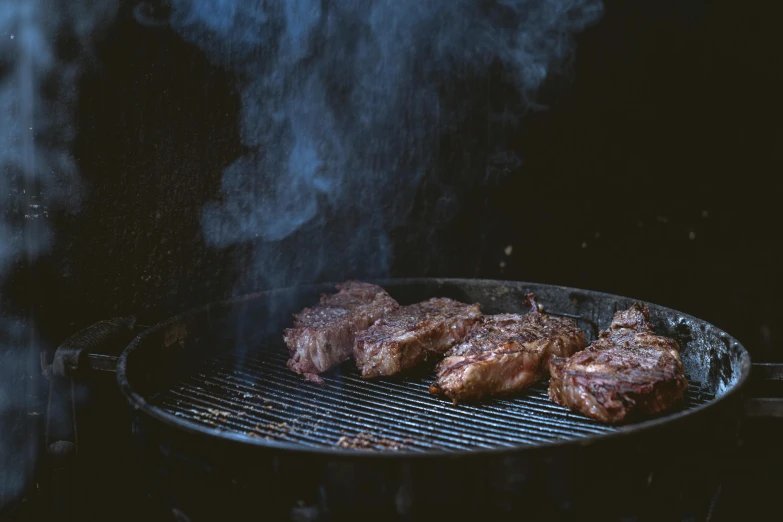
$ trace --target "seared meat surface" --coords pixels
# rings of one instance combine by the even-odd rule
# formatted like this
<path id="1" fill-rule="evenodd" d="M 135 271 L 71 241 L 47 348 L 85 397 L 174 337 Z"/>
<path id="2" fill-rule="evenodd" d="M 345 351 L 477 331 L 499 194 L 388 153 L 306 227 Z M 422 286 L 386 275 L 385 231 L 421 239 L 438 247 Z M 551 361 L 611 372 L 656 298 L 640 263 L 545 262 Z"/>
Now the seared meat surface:
<path id="1" fill-rule="evenodd" d="M 357 335 L 354 350 L 354 357 L 363 378 L 392 375 L 404 370 L 418 365 L 429 359 L 440 356 L 462 339 L 470 326 L 482 316 L 478 304 L 468 305 L 446 298 L 434 298 L 417 304 L 402 307 L 379 320 L 373 326 Z"/>
<path id="2" fill-rule="evenodd" d="M 284 339 L 289 349 L 291 357 L 287 364 L 290 369 L 305 376 L 310 381 L 323 382 L 317 375 L 350 358 L 357 332 L 365 330 L 384 315 L 400 307 L 380 286 L 354 281 L 349 281 L 337 286 L 338 294 L 322 295 L 319 304 L 312 308 L 305 308 L 301 313 L 294 316 L 294 328 L 285 330 Z"/>
<path id="3" fill-rule="evenodd" d="M 655 414 L 667 410 L 682 400 L 688 385 L 680 358 L 679 345 L 673 339 L 656 335 L 649 319 L 649 309 L 637 302 L 628 310 L 616 313 L 609 329 L 601 332 L 599 338 L 586 349 L 568 358 L 553 358 L 550 364 L 551 379 L 549 389 L 549 397 L 555 402 L 603 422 L 616 424 L 643 415 Z"/>
<path id="4" fill-rule="evenodd" d="M 438 364 L 436 381 L 430 388 L 430 393 L 446 395 L 455 402 L 479 399 L 486 396 L 500 395 L 520 391 L 547 377 L 549 361 L 553 355 L 567 357 L 586 346 L 585 336 L 573 320 L 544 315 L 539 312 L 534 296 L 530 293 L 527 297 L 531 310 L 526 315 L 506 314 L 484 316 L 472 326 L 464 340 L 449 351 L 445 358 Z"/>

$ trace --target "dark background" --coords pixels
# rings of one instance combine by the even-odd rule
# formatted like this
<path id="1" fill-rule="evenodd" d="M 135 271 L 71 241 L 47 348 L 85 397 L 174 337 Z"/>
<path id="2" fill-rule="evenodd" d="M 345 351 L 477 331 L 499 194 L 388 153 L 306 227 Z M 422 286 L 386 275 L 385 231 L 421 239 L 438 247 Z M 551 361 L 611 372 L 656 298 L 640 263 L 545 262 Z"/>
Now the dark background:
<path id="1" fill-rule="evenodd" d="M 783 144 L 781 33 L 772 14 L 733 3 L 659 2 L 607 2 L 604 20 L 580 35 L 573 62 L 543 88 L 538 99 L 549 109 L 527 112 L 521 124 L 501 134 L 486 132 L 486 106 L 503 106 L 514 94 L 501 80 L 456 86 L 456 91 L 472 100 L 471 117 L 462 132 L 459 150 L 440 149 L 440 178 L 458 187 L 464 169 L 483 169 L 488 150 L 501 141 L 524 161 L 475 189 L 456 192 L 459 211 L 449 222 L 421 223 L 419 210 L 440 199 L 439 180 L 431 177 L 424 181 L 408 226 L 392 232 L 396 247 L 391 276 L 442 276 L 514 279 L 596 289 L 662 304 L 708 320 L 741 340 L 757 360 L 781 359 L 780 237 L 778 211 Z M 199 217 L 205 202 L 218 198 L 222 170 L 242 152 L 237 129 L 239 105 L 230 74 L 211 66 L 202 53 L 167 28 L 147 28 L 135 22 L 126 4 L 112 29 L 98 45 L 98 66 L 84 78 L 78 115 L 79 136 L 75 152 L 87 193 L 78 213 L 49 212 L 55 240 L 51 252 L 32 267 L 32 288 L 28 272 L 10 280 L 3 297 L 16 306 L 32 310 L 43 337 L 52 345 L 95 320 L 134 313 L 145 323 L 232 294 L 249 247 L 218 250 L 204 245 Z"/>
<path id="2" fill-rule="evenodd" d="M 605 291 L 658 303 L 710 321 L 742 341 L 756 361 L 781 361 L 781 245 L 779 206 L 783 168 L 783 33 L 771 2 L 609 1 L 602 21 L 579 36 L 573 61 L 545 85 L 537 99 L 549 109 L 527 112 L 518 126 L 487 126 L 487 113 L 516 105 L 516 95 L 499 73 L 454 86 L 451 98 L 467 100 L 470 115 L 465 126 L 438 149 L 438 170 L 423 181 L 407 226 L 391 231 L 395 254 L 390 275 L 498 278 L 549 283 Z M 100 319 L 134 313 L 143 325 L 252 287 L 254 282 L 235 283 L 247 269 L 249 245 L 219 251 L 204 244 L 200 221 L 203 205 L 219 196 L 222 171 L 242 153 L 237 126 L 240 107 L 230 74 L 211 66 L 203 54 L 166 27 L 145 27 L 134 21 L 129 1 L 97 47 L 96 66 L 82 80 L 75 154 L 86 191 L 75 214 L 51 208 L 48 217 L 54 240 L 51 251 L 32 265 L 16 265 L 0 294 L 3 313 L 34 319 L 40 341 L 52 351 L 65 337 Z M 8 417 L 19 441 L 40 434 L 49 384 L 26 379 L 38 376 L 37 353 L 29 353 L 24 365 L 31 373 L 10 384 L 18 400 L 28 405 Z M 524 160 L 521 165 L 487 157 L 500 146 Z M 448 220 L 428 209 L 440 205 L 457 210 Z M 468 188 L 466 181 L 486 172 L 488 183 Z M 28 335 L 19 335 L 20 351 L 35 343 Z M 338 267 L 314 279 L 341 275 Z"/>

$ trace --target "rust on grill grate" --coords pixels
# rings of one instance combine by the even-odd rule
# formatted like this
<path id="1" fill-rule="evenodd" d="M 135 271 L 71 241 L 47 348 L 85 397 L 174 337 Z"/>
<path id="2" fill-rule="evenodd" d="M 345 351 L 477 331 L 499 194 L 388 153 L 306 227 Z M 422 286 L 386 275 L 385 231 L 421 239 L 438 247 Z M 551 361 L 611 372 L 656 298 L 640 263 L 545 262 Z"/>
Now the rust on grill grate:
<path id="1" fill-rule="evenodd" d="M 430 395 L 427 389 L 433 376 L 364 381 L 350 362 L 343 366 L 339 375 L 324 375 L 325 387 L 307 383 L 286 368 L 287 352 L 283 346 L 259 348 L 257 356 L 245 357 L 225 355 L 204 361 L 201 367 L 187 378 L 154 398 L 154 403 L 168 413 L 205 425 L 255 438 L 290 442 L 313 447 L 335 447 L 389 451 L 465 450 L 535 444 L 593 436 L 618 429 L 597 422 L 552 403 L 547 396 L 547 382 L 540 383 L 523 394 L 478 404 L 453 404 L 448 400 Z M 683 408 L 687 409 L 712 400 L 714 395 L 705 391 L 695 382 L 691 382 Z"/>

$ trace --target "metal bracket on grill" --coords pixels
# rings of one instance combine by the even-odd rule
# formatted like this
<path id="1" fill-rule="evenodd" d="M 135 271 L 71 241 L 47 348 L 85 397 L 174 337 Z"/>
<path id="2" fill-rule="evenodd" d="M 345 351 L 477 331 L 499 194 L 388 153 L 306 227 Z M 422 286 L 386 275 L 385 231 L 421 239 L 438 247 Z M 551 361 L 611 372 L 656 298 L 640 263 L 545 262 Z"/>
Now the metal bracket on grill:
<path id="1" fill-rule="evenodd" d="M 783 397 L 750 397 L 745 400 L 745 415 L 749 417 L 760 418 L 783 418 Z M 751 375 L 752 382 L 758 385 L 778 385 L 783 384 L 783 363 L 753 363 Z"/>
<path id="2" fill-rule="evenodd" d="M 755 378 L 767 381 L 783 381 L 783 363 L 755 363 L 752 365 L 754 376 Z"/>

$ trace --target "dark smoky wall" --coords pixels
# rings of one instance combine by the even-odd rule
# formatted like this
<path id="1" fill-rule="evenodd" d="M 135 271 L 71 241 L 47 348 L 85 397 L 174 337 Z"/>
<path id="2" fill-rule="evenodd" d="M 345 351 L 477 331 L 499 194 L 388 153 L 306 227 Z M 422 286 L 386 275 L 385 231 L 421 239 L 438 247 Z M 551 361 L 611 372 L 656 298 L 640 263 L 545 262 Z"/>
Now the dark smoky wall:
<path id="1" fill-rule="evenodd" d="M 600 21 L 576 35 L 574 55 L 555 66 L 533 100 L 523 101 L 503 63 L 437 85 L 443 111 L 462 111 L 459 125 L 447 126 L 432 144 L 433 165 L 406 199 L 407 219 L 393 221 L 387 232 L 390 276 L 437 276 L 503 278 L 585 287 L 647 300 L 702 317 L 735 335 L 759 358 L 780 358 L 781 237 L 778 214 L 783 133 L 781 38 L 773 16 L 756 9 L 738 9 L 737 3 L 607 1 Z M 239 241 L 227 246 L 207 242 L 203 228 L 204 208 L 225 200 L 223 171 L 248 152 L 242 138 L 239 78 L 170 28 L 138 24 L 127 4 L 96 49 L 99 66 L 82 80 L 75 156 L 84 189 L 77 212 L 50 212 L 51 249 L 34 267 L 37 291 L 28 292 L 26 277 L 9 281 L 4 298 L 34 310 L 42 335 L 54 343 L 94 320 L 134 313 L 147 323 L 199 304 L 272 283 L 257 270 L 258 246 Z M 263 246 L 267 258 L 298 261 L 290 252 L 307 252 L 313 238 L 306 231 Z M 336 279 L 373 272 L 348 263 L 331 266 L 327 257 L 316 271 L 294 271 L 300 281 Z M 351 248 L 350 226 L 331 239 Z M 344 218 L 341 207 L 329 210 Z"/>

